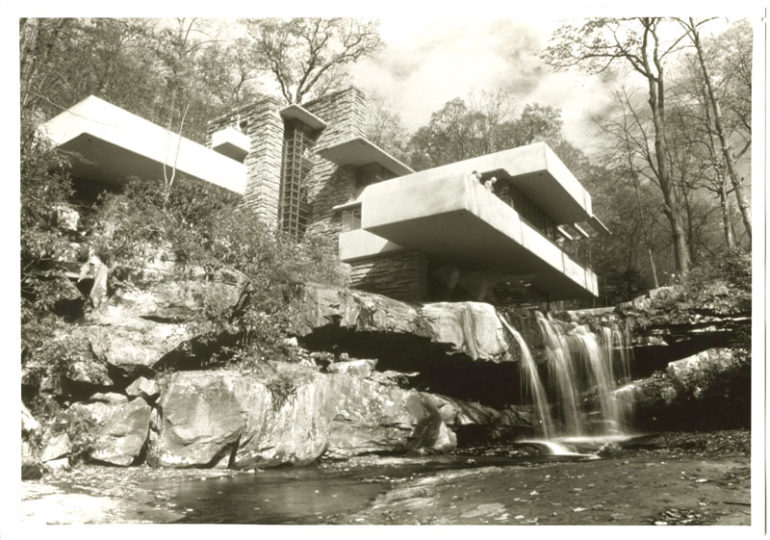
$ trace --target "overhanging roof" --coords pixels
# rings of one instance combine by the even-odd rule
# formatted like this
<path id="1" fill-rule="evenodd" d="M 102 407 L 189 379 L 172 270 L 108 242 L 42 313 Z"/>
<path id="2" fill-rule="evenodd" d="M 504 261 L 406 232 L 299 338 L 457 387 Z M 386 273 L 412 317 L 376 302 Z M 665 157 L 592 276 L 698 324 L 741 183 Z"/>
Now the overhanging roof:
<path id="1" fill-rule="evenodd" d="M 528 197 L 535 205 L 555 221 L 557 225 L 573 223 L 590 220 L 593 214 L 590 195 L 550 148 L 545 143 L 539 142 L 429 169 L 388 181 L 409 183 L 430 179 L 437 179 L 459 175 L 468 175 L 475 171 L 487 178 L 493 176 L 500 180 L 509 182 Z"/>
<path id="2" fill-rule="evenodd" d="M 325 158 L 339 165 L 345 165 L 362 166 L 374 163 L 379 164 L 386 169 L 399 176 L 411 174 L 415 171 L 373 143 L 362 137 L 356 137 L 318 151 L 318 153 Z"/>
<path id="3" fill-rule="evenodd" d="M 281 116 L 284 120 L 294 119 L 299 121 L 314 129 L 320 130 L 325 128 L 328 125 L 321 119 L 299 105 L 297 104 L 293 104 L 279 111 Z"/>
<path id="4" fill-rule="evenodd" d="M 204 146 L 170 131 L 94 96 L 89 97 L 41 125 L 38 130 L 50 139 L 53 145 L 78 155 L 72 164 L 72 174 L 77 177 L 108 183 L 116 183 L 127 177 L 136 176 L 148 179 L 158 179 L 163 177 L 163 164 L 170 166 L 176 162 L 177 171 L 186 176 L 208 182 L 237 193 L 243 193 L 246 180 L 246 169 L 244 165 Z"/>

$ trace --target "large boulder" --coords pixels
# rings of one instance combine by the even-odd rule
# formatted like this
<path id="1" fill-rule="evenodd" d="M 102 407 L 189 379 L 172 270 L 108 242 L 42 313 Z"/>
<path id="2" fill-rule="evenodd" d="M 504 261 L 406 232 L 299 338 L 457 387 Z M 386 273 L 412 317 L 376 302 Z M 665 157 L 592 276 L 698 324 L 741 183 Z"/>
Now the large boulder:
<path id="1" fill-rule="evenodd" d="M 136 398 L 130 402 L 117 407 L 105 422 L 96 439 L 90 454 L 91 459 L 101 462 L 115 465 L 126 466 L 133 464 L 141 452 L 147 440 L 149 429 L 151 410 L 150 406 L 141 398 Z"/>
<path id="2" fill-rule="evenodd" d="M 326 456 L 332 458 L 345 458 L 361 454 L 402 452 L 409 449 L 413 433 L 420 422 L 430 416 L 435 409 L 425 400 L 419 392 L 346 375 L 338 375 L 333 378 L 335 392 L 340 397 L 328 437 L 329 443 Z"/>
<path id="3" fill-rule="evenodd" d="M 428 329 L 432 341 L 451 345 L 451 350 L 462 353 L 473 359 L 510 359 L 509 346 L 506 331 L 499 319 L 498 313 L 492 305 L 478 302 L 444 302 L 424 305 L 420 311 L 420 319 Z"/>
<path id="4" fill-rule="evenodd" d="M 242 403 L 247 395 L 247 383 L 242 374 L 234 371 L 190 371 L 174 373 L 163 392 L 158 405 L 162 415 L 159 421 L 158 432 L 149 451 L 148 460 L 153 466 L 170 467 L 200 467 L 210 465 L 219 460 L 226 449 L 238 440 L 245 426 L 246 411 Z M 261 389 L 252 387 L 252 393 L 259 394 Z"/>
<path id="5" fill-rule="evenodd" d="M 234 467 L 239 468 L 269 467 L 286 464 L 301 465 L 310 463 L 318 459 L 327 448 L 330 425 L 337 408 L 338 396 L 334 391 L 331 377 L 319 375 L 308 382 L 299 385 L 290 395 L 282 396 L 269 390 L 265 393 L 263 384 L 254 383 L 247 399 L 247 414 L 243 434 L 234 458 Z"/>
<path id="6" fill-rule="evenodd" d="M 701 398 L 709 388 L 718 385 L 733 372 L 741 368 L 742 360 L 732 349 L 714 348 L 696 354 L 687 358 L 669 363 L 666 370 L 668 377 L 680 388 L 686 393 L 690 393 L 694 398 Z"/>
<path id="7" fill-rule="evenodd" d="M 93 350 L 99 358 L 111 366 L 128 376 L 152 373 L 152 369 L 161 358 L 195 336 L 195 333 L 184 325 L 178 324 L 161 324 L 146 320 L 141 319 L 132 321 L 131 326 L 112 327 L 108 326 L 93 326 L 88 328 L 89 336 Z"/>
<path id="8" fill-rule="evenodd" d="M 451 426 L 480 425 L 491 426 L 499 416 L 491 409 L 384 383 L 357 373 L 362 364 L 353 361 L 347 366 L 338 363 L 334 373 L 321 373 L 308 367 L 288 374 L 277 380 L 240 372 L 221 370 L 177 372 L 164 384 L 148 455 L 150 465 L 165 467 L 204 467 L 227 463 L 236 468 L 246 469 L 291 464 L 307 464 L 321 457 L 342 458 L 363 454 L 405 452 L 409 450 L 443 452 L 455 447 L 457 441 Z"/>

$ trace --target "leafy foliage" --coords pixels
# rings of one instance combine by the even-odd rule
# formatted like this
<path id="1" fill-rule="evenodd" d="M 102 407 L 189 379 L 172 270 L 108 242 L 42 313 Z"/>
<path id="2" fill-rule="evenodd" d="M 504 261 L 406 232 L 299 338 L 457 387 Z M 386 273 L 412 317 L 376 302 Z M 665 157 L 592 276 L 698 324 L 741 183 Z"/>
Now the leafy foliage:
<path id="1" fill-rule="evenodd" d="M 463 99 L 457 98 L 449 101 L 439 110 L 432 114 L 429 123 L 416 131 L 409 142 L 411 164 L 416 170 L 437 166 L 539 141 L 545 141 L 554 146 L 561 146 L 565 155 L 581 154 L 562 138 L 562 127 L 561 112 L 555 108 L 534 103 L 525 105 L 518 117 L 511 115 L 513 97 L 504 93 L 485 94 L 480 103 L 469 106 Z"/>
<path id="2" fill-rule="evenodd" d="M 53 214 L 54 207 L 66 202 L 72 193 L 71 181 L 67 173 L 65 156 L 50 147 L 43 138 L 36 137 L 30 122 L 22 118 L 22 129 L 20 190 L 21 266 L 22 321 L 25 322 L 52 309 L 59 297 L 62 277 L 58 269 L 59 263 L 66 252 L 71 249 L 69 239 L 57 226 Z"/>

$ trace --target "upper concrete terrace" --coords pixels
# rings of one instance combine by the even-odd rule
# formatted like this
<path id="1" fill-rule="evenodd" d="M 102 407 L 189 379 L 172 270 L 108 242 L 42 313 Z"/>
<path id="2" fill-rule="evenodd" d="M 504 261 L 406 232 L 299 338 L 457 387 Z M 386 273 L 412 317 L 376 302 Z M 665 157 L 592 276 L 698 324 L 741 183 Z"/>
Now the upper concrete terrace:
<path id="1" fill-rule="evenodd" d="M 163 163 L 170 167 L 176 163 L 177 171 L 186 176 L 211 183 L 239 194 L 244 192 L 246 180 L 246 168 L 242 163 L 184 137 L 180 140 L 178 135 L 154 123 L 94 96 L 90 96 L 40 126 L 40 131 L 50 139 L 52 144 L 79 156 L 72 164 L 72 175 L 83 179 L 114 183 L 131 176 L 146 178 L 163 178 Z"/>
<path id="2" fill-rule="evenodd" d="M 597 276 L 571 259 L 553 242 L 519 217 L 519 213 L 483 186 L 473 172 L 484 178 L 495 177 L 512 183 L 553 219 L 557 225 L 588 221 L 601 230 L 603 226 L 592 213 L 590 195 L 545 143 L 529 145 L 434 168 L 367 186 L 359 198 L 361 205 L 361 230 L 344 233 L 340 238 L 340 252 L 343 260 L 353 260 L 401 249 L 414 249 L 434 257 L 459 263 L 470 269 L 496 270 L 525 277 L 553 299 L 598 295 Z"/>

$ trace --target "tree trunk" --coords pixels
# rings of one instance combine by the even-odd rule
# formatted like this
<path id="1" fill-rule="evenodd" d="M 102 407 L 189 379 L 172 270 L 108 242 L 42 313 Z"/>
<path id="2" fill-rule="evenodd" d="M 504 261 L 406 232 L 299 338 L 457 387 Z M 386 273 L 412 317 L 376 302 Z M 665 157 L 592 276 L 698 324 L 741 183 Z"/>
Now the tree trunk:
<path id="1" fill-rule="evenodd" d="M 728 174 L 732 183 L 745 228 L 751 240 L 751 221 L 749 205 L 744 197 L 742 189 L 742 179 L 739 179 L 736 173 L 733 153 L 725 132 L 722 120 L 720 104 L 715 94 L 708 70 L 705 61 L 698 31 L 693 19 L 690 17 L 690 32 L 696 49 L 699 62 L 707 90 L 710 103 L 714 113 L 714 122 L 724 158 Z"/>
<path id="2" fill-rule="evenodd" d="M 656 77 L 648 76 L 649 86 L 649 99 L 655 132 L 655 148 L 658 177 L 665 204 L 664 212 L 670 224 L 674 251 L 676 269 L 678 273 L 685 274 L 689 273 L 690 261 L 689 248 L 681 217 L 680 201 L 674 188 L 666 160 L 667 148 L 665 132 L 663 81 L 662 72 Z"/>
<path id="3" fill-rule="evenodd" d="M 639 192 L 639 184 L 638 177 L 631 158 L 630 142 L 628 139 L 628 131 L 625 130 L 627 150 L 627 157 L 630 171 L 634 184 L 635 196 L 640 217 L 640 221 L 647 248 L 650 264 L 654 284 L 654 288 L 659 288 L 659 283 L 656 266 L 653 254 L 652 243 L 646 224 L 646 219 L 641 202 L 641 198 Z"/>
<path id="4" fill-rule="evenodd" d="M 721 186 L 719 194 L 720 202 L 720 206 L 722 214 L 725 237 L 726 247 L 730 250 L 734 249 L 735 245 L 729 213 L 729 204 L 725 187 L 725 180 L 723 175 L 718 170 L 717 173 L 721 181 Z"/>

